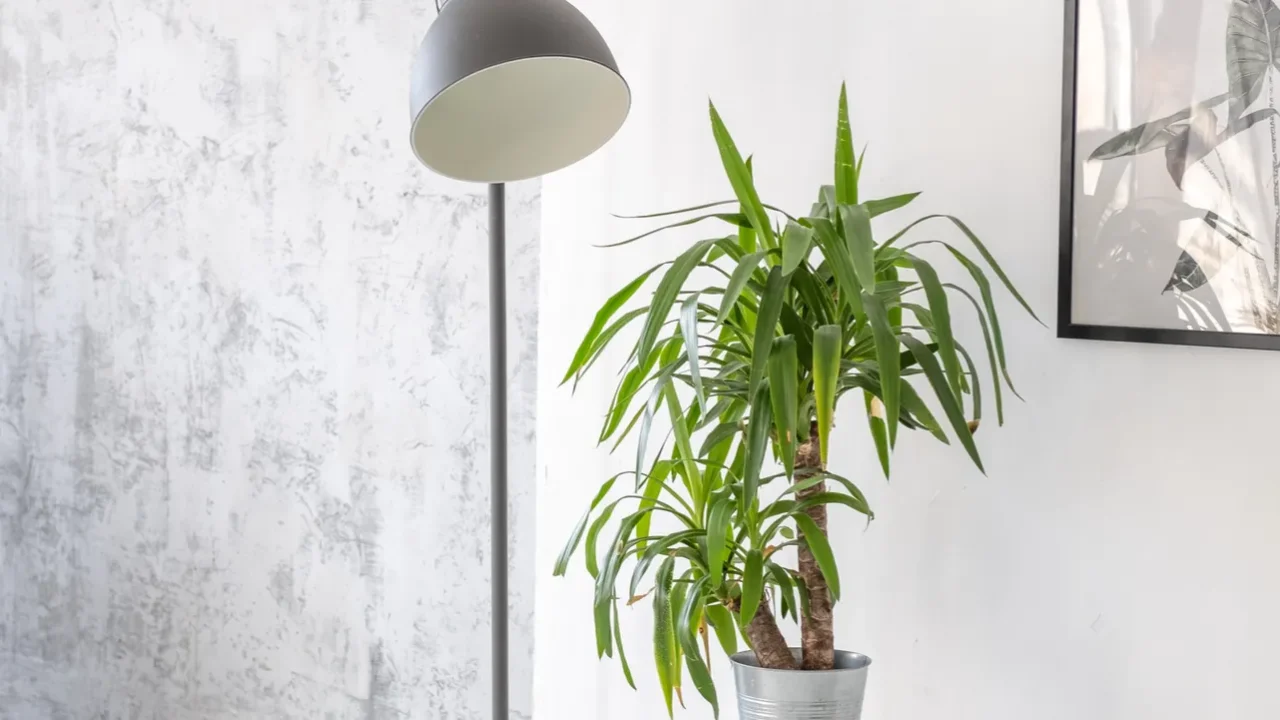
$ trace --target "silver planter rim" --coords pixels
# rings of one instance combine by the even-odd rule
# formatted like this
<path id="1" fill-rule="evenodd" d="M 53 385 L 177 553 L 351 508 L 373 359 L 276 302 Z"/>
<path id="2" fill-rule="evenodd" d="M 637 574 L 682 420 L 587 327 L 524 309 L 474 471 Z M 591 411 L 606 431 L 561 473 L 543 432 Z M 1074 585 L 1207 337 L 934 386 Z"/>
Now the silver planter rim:
<path id="1" fill-rule="evenodd" d="M 837 668 L 829 670 L 775 669 L 761 667 L 756 658 L 754 651 L 748 650 L 731 655 L 730 659 L 733 664 L 751 668 L 759 672 L 785 674 L 789 673 L 811 677 L 815 675 L 830 674 L 853 673 L 867 670 L 873 661 L 870 657 L 857 652 L 837 650 L 835 652 Z M 794 647 L 790 649 L 798 663 L 802 656 L 802 650 Z"/>

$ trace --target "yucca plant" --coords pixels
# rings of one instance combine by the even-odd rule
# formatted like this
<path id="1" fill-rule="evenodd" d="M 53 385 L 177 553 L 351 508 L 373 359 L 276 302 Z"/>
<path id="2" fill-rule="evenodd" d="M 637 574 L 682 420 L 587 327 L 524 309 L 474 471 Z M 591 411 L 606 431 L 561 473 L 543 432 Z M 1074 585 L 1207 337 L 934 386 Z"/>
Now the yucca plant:
<path id="1" fill-rule="evenodd" d="M 638 331 L 598 439 L 618 447 L 626 437 L 636 436 L 635 469 L 606 480 L 571 535 L 554 569 L 560 576 L 584 538 L 586 570 L 595 578 L 594 621 L 598 655 L 617 655 L 628 681 L 632 681 L 617 617 L 620 599 L 629 606 L 649 597 L 654 615 L 653 647 L 659 681 L 669 713 L 682 685 L 683 665 L 700 694 L 718 711 L 717 696 L 708 669 L 710 634 L 728 654 L 736 653 L 741 635 L 764 668 L 828 669 L 833 663 L 832 604 L 840 598 L 840 576 L 827 535 L 827 508 L 838 505 L 871 519 L 872 512 L 856 484 L 826 468 L 836 407 L 851 391 L 860 403 L 886 477 L 899 428 L 924 430 L 945 444 L 953 437 L 981 470 L 973 435 L 983 414 L 979 364 L 952 331 L 952 302 L 958 298 L 977 311 L 998 419 L 1003 422 L 1003 384 L 1012 392 L 991 284 L 982 265 L 956 246 L 937 240 L 907 242 L 908 231 L 931 218 L 950 221 L 1027 313 L 1034 314 L 980 240 L 961 221 L 949 216 L 926 216 L 877 244 L 871 219 L 909 204 L 919 193 L 862 202 L 858 194 L 863 155 L 855 156 L 844 89 L 839 99 L 834 185 L 823 187 L 808 214 L 797 218 L 761 202 L 753 183 L 751 164 L 742 157 L 713 104 L 710 110 L 712 130 L 736 200 L 643 217 L 680 216 L 679 221 L 615 245 L 638 241 L 662 230 L 706 222 L 728 222 L 736 232 L 694 242 L 673 259 L 646 270 L 611 297 L 597 313 L 564 378 L 576 384 L 612 344 Z M 977 294 L 942 279 L 917 250 L 934 244 L 957 262 L 977 288 Z M 780 632 L 776 613 L 801 623 L 802 653 L 798 663 Z M 654 458 L 648 452 L 652 427 L 664 412 L 671 432 Z M 651 297 L 633 309 L 623 309 L 656 277 Z M 782 565 L 778 550 L 795 547 L 797 567 Z M 738 210 L 692 215 L 734 202 Z M 610 539 L 599 539 L 616 516 Z"/>

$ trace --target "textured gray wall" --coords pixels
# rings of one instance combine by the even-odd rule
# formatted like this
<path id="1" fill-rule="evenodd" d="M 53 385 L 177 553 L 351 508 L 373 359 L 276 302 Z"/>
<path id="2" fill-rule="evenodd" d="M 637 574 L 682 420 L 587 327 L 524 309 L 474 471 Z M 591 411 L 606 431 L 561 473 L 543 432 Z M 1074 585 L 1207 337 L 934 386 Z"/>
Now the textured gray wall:
<path id="1" fill-rule="evenodd" d="M 435 15 L 431 0 L 264 2 L 257 0 L 0 0 L 0 717 L 5 719 L 488 718 L 486 277 L 484 188 L 446 183 L 416 166 L 407 147 L 407 70 L 414 46 Z M 527 715 L 531 620 L 532 469 L 537 187 L 512 188 L 514 522 L 515 715 Z"/>

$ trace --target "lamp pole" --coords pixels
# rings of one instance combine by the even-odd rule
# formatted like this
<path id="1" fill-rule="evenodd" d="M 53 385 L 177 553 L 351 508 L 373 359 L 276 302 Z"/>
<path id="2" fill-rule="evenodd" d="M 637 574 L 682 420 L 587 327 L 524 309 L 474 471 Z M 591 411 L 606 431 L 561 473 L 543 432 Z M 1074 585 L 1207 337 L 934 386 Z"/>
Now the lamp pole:
<path id="1" fill-rule="evenodd" d="M 507 376 L 505 211 L 505 185 L 501 183 L 489 184 L 490 347 L 491 361 L 491 499 L 492 704 L 494 720 L 507 720 L 509 715 L 508 534 Z"/>

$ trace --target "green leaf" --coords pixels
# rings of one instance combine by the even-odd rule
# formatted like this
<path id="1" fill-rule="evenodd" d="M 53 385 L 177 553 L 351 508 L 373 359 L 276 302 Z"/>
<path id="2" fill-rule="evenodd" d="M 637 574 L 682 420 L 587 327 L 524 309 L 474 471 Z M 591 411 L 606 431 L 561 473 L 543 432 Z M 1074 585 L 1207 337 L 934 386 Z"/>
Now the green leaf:
<path id="1" fill-rule="evenodd" d="M 704 240 L 696 243 L 678 257 L 663 277 L 655 291 L 646 323 L 637 347 L 635 361 L 638 367 L 647 362 L 672 306 L 685 281 L 714 242 L 710 240 Z"/>
<path id="2" fill-rule="evenodd" d="M 676 626 L 677 637 L 683 649 L 688 670 L 696 688 L 706 701 L 712 706 L 714 716 L 718 719 L 718 702 L 715 687 L 707 666 L 702 658 L 702 651 L 697 642 L 698 634 L 695 618 L 703 607 L 702 591 L 707 582 L 707 577 L 702 577 L 694 582 L 688 591 L 678 615 Z"/>
<path id="3" fill-rule="evenodd" d="M 612 603 L 607 600 L 603 602 L 597 601 L 594 606 L 593 618 L 597 644 L 597 652 L 599 659 L 606 656 L 613 657 L 613 637 L 611 620 L 612 610 Z"/>
<path id="4" fill-rule="evenodd" d="M 595 344 L 607 322 L 636 292 L 644 283 L 661 265 L 658 265 L 644 272 L 608 299 L 596 314 L 592 323 L 576 352 L 568 370 L 561 382 L 561 386 L 570 380 L 574 375 L 587 361 Z"/>
<path id="5" fill-rule="evenodd" d="M 656 506 L 656 502 L 670 473 L 672 465 L 671 461 L 659 461 L 654 463 L 647 478 L 643 479 L 643 499 L 639 509 L 650 509 Z M 651 526 L 652 512 L 641 517 L 637 524 L 636 533 L 641 537 L 647 536 Z M 641 542 L 637 548 L 641 551 L 645 549 L 645 543 Z"/>
<path id="6" fill-rule="evenodd" d="M 922 193 L 915 192 L 882 199 L 868 201 L 864 203 L 871 218 L 902 208 L 911 202 Z"/>
<path id="7" fill-rule="evenodd" d="M 796 524 L 820 569 L 827 583 L 833 601 L 839 600 L 840 592 L 840 584 L 838 570 L 830 545 L 826 537 L 812 519 L 805 514 L 799 513 L 793 516 L 793 520 Z"/>
<path id="8" fill-rule="evenodd" d="M 1003 425 L 1004 418 L 1003 413 L 1003 400 L 999 370 L 999 361 L 995 351 L 989 326 L 981 306 L 971 293 L 959 286 L 949 283 L 944 283 L 944 287 L 957 291 L 967 298 L 974 308 L 980 324 L 986 349 L 989 368 L 991 372 L 996 404 L 998 424 Z"/>
<path id="9" fill-rule="evenodd" d="M 677 667 L 675 631 L 671 599 L 674 563 L 674 558 L 668 557 L 660 567 L 656 577 L 653 602 L 654 622 L 653 646 L 658 679 L 669 717 L 673 717 L 673 688 L 677 681 L 673 669 Z"/>
<path id="10" fill-rule="evenodd" d="M 676 441 L 676 446 L 683 461 L 683 467 L 686 478 L 689 481 L 693 497 L 695 512 L 700 515 L 705 499 L 702 495 L 701 475 L 697 465 L 694 461 L 695 456 L 692 451 L 689 430 L 681 411 L 681 407 L 673 385 L 668 385 L 665 390 L 669 415 Z"/>
<path id="11" fill-rule="evenodd" d="M 858 200 L 858 188 L 857 169 L 852 140 L 846 87 L 842 82 L 838 111 L 837 133 L 835 155 L 835 185 L 836 203 L 841 204 L 856 204 Z"/>
<path id="12" fill-rule="evenodd" d="M 957 354 L 955 341 L 952 331 L 948 298 L 936 272 L 929 263 L 913 255 L 907 255 L 905 259 L 909 262 L 924 288 L 933 322 L 932 334 L 938 345 L 938 354 L 941 358 L 952 390 L 959 397 L 962 385 L 962 372 Z"/>
<path id="13" fill-rule="evenodd" d="M 970 275 L 978 286 L 987 315 L 990 320 L 991 332 L 1000 368 L 1006 384 L 1015 395 L 1021 398 L 1013 384 L 1008 372 L 1002 333 L 990 283 L 982 269 L 974 262 L 957 249 L 950 245 L 939 241 L 925 241 L 917 243 L 913 243 L 910 247 L 927 244 L 940 244 L 947 248 L 954 258 L 969 271 Z"/>
<path id="14" fill-rule="evenodd" d="M 778 588 L 777 596 L 780 604 L 780 613 L 784 618 L 789 614 L 793 620 L 798 620 L 798 609 L 795 598 L 794 583 L 790 575 L 785 569 L 773 562 L 766 562 L 766 573 L 772 581 Z M 790 529 L 784 528 L 788 533 Z"/>
<path id="15" fill-rule="evenodd" d="M 886 311 L 879 298 L 864 292 L 863 303 L 875 341 L 877 361 L 879 365 L 881 396 L 884 404 L 888 438 L 891 448 L 896 442 L 897 430 L 900 414 L 900 365 L 899 345 L 896 335 L 896 328 L 891 327 Z"/>
<path id="16" fill-rule="evenodd" d="M 977 449 L 957 398 L 951 391 L 939 365 L 927 347 L 917 339 L 908 335 L 902 335 L 899 340 L 914 353 L 919 364 L 932 386 L 957 437 L 979 470 L 985 473 Z"/>
<path id="17" fill-rule="evenodd" d="M 640 429 L 637 441 L 635 470 L 638 478 L 640 477 L 645 463 L 647 446 L 654 415 L 666 396 L 665 391 L 672 387 L 670 373 L 664 373 L 655 384 L 651 391 L 650 397 L 643 411 L 643 418 L 640 424 Z"/>
<path id="18" fill-rule="evenodd" d="M 723 568 L 728 550 L 727 543 L 734 501 L 731 493 L 724 492 L 712 502 L 706 534 L 709 575 L 711 587 L 715 589 L 720 587 L 723 582 Z"/>
<path id="19" fill-rule="evenodd" d="M 589 507 L 573 530 L 569 539 L 555 563 L 553 576 L 565 576 L 569 562 L 581 539 L 591 514 L 603 499 L 607 496 L 618 476 L 617 475 L 604 482 Z"/>
<path id="20" fill-rule="evenodd" d="M 781 459 L 788 478 L 792 476 L 794 468 L 794 453 L 797 442 L 796 427 L 799 406 L 798 391 L 799 365 L 796 341 L 791 335 L 775 339 L 769 361 L 769 373 L 770 395 L 773 410 L 774 424 L 781 452 Z"/>
<path id="21" fill-rule="evenodd" d="M 627 245 L 668 230 L 695 224 L 708 220 L 719 220 L 728 224 L 741 227 L 751 222 L 749 218 L 739 213 L 713 213 L 687 219 L 660 227 L 622 241 L 608 244 L 595 245 L 599 248 L 614 248 Z"/>
<path id="22" fill-rule="evenodd" d="M 809 508 L 820 505 L 843 505 L 869 517 L 874 516 L 864 498 L 833 492 L 825 492 L 813 495 L 797 502 L 790 512 L 791 516 L 804 515 L 804 511 Z"/>
<path id="23" fill-rule="evenodd" d="M 768 433 L 771 423 L 769 388 L 767 384 L 761 384 L 754 397 L 750 412 L 746 442 L 746 463 L 742 475 L 743 481 L 742 494 L 739 512 L 743 522 L 749 522 L 752 515 L 758 488 L 761 467 L 766 453 L 768 438 Z"/>
<path id="24" fill-rule="evenodd" d="M 592 578 L 597 578 L 599 574 L 597 547 L 598 535 L 610 518 L 619 500 L 615 500 L 604 508 L 601 513 L 591 525 L 588 531 L 584 550 L 585 554 L 586 567 Z"/>
<path id="25" fill-rule="evenodd" d="M 944 444 L 950 444 L 948 439 L 938 422 L 929 409 L 910 384 L 902 381 L 901 385 L 902 401 L 902 408 L 918 421 L 927 431 Z"/>
<path id="26" fill-rule="evenodd" d="M 580 377 L 590 370 L 590 369 L 601 356 L 611 340 L 625 327 L 637 318 L 647 313 L 650 307 L 646 306 L 626 312 L 597 336 L 590 351 L 588 358 L 584 365 L 575 373 Z"/>
<path id="27" fill-rule="evenodd" d="M 861 304 L 861 288 L 848 245 L 837 234 L 834 226 L 830 221 L 814 217 L 815 240 L 822 250 L 840 293 L 841 298 L 849 307 L 856 317 L 864 313 Z"/>
<path id="28" fill-rule="evenodd" d="M 957 349 L 968 368 L 972 386 L 972 396 L 974 400 L 973 417 L 974 425 L 971 427 L 976 431 L 977 424 L 982 419 L 982 399 L 980 383 L 980 379 L 975 365 L 971 357 L 962 345 L 958 345 Z"/>
<path id="29" fill-rule="evenodd" d="M 657 557 L 668 552 L 673 546 L 706 537 L 704 530 L 690 529 L 664 536 L 648 545 L 637 561 L 632 576 L 629 587 L 629 594 L 633 597 L 637 595 L 647 569 Z"/>
<path id="30" fill-rule="evenodd" d="M 698 453 L 698 457 L 706 457 L 712 449 L 724 441 L 735 436 L 743 430 L 738 422 L 727 422 L 719 425 L 710 432 L 705 438 L 703 444 Z"/>
<path id="31" fill-rule="evenodd" d="M 793 221 L 789 221 L 782 237 L 782 261 L 781 266 L 783 275 L 790 275 L 804 262 L 808 255 L 813 241 L 813 230 L 803 226 Z"/>
<path id="32" fill-rule="evenodd" d="M 813 373 L 814 379 L 814 390 L 819 436 L 821 460 L 825 466 L 828 456 L 830 431 L 834 421 L 837 381 L 840 374 L 840 361 L 843 348 L 842 330 L 838 325 L 824 325 L 815 332 Z"/>
<path id="33" fill-rule="evenodd" d="M 682 303 L 681 318 L 681 332 L 684 342 L 695 392 L 699 407 L 706 411 L 706 400 L 701 378 L 697 328 L 698 292 L 694 292 Z"/>
<path id="34" fill-rule="evenodd" d="M 742 257 L 731 276 L 725 289 L 720 310 L 716 320 L 716 325 L 723 325 L 732 310 L 737 303 L 752 274 L 758 267 L 761 259 L 766 255 L 767 251 L 751 252 Z"/>
<path id="35" fill-rule="evenodd" d="M 769 357 L 780 318 L 788 281 L 783 276 L 780 267 L 774 267 L 770 271 L 756 321 L 756 327 L 753 342 L 752 360 L 748 390 L 750 395 L 754 396 L 756 390 L 765 378 Z"/>
<path id="36" fill-rule="evenodd" d="M 739 610 L 740 620 L 744 626 L 748 625 L 754 617 L 760 605 L 763 595 L 763 572 L 764 562 L 762 552 L 758 549 L 753 549 L 748 552 L 744 565 Z"/>
<path id="37" fill-rule="evenodd" d="M 881 248 L 886 248 L 894 243 L 913 228 L 922 223 L 931 219 L 944 218 L 953 223 L 974 245 L 988 265 L 1002 282 L 1006 288 L 1032 318 L 1043 326 L 1044 324 L 1017 290 L 987 248 L 965 223 L 953 216 L 947 215 L 936 214 L 926 216 L 912 223 L 892 238 L 883 244 Z"/>
<path id="38" fill-rule="evenodd" d="M 726 656 L 732 656 L 738 652 L 737 629 L 731 613 L 721 605 L 707 605 L 704 611 L 709 624 L 711 625 Z"/>
<path id="39" fill-rule="evenodd" d="M 629 686 L 635 691 L 636 687 L 625 652 L 617 611 L 617 604 L 615 599 L 612 610 L 613 616 L 613 633 L 619 658 L 625 678 Z"/>
<path id="40" fill-rule="evenodd" d="M 857 205 L 840 205 L 839 210 L 846 241 L 850 254 L 857 279 L 864 292 L 874 293 L 876 280 L 875 269 L 875 245 L 870 224 L 870 216 L 865 206 Z"/>
<path id="41" fill-rule="evenodd" d="M 743 254 L 755 252 L 757 247 L 757 234 L 749 222 L 738 229 L 738 247 Z M 745 165 L 748 177 L 753 181 L 753 160 L 750 156 L 746 158 Z M 746 205 L 739 201 L 739 213 L 746 217 L 748 212 Z"/>
<path id="42" fill-rule="evenodd" d="M 766 247 L 772 246 L 773 242 L 772 228 L 767 214 L 755 189 L 751 174 L 714 105 L 710 103 L 709 110 L 713 132 L 726 174 L 751 224 L 765 242 Z"/>
<path id="43" fill-rule="evenodd" d="M 876 449 L 879 461 L 886 478 L 890 477 L 890 441 L 884 420 L 875 415 L 873 401 L 875 396 L 869 392 L 864 390 L 864 402 L 870 429 Z"/>

